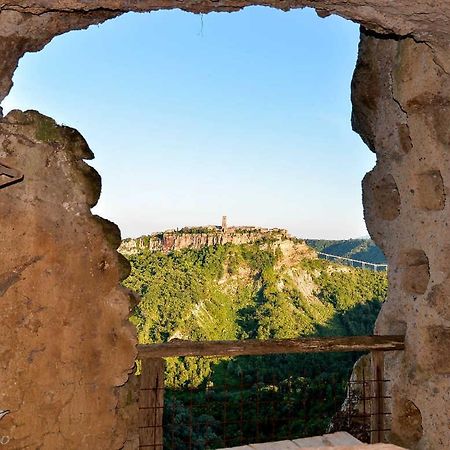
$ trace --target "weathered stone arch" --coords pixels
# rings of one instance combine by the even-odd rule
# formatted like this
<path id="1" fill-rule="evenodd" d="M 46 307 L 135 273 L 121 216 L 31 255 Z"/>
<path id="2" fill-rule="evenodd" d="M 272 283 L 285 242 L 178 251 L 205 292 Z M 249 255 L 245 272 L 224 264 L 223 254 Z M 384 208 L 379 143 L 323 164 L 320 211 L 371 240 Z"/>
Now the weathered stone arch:
<path id="1" fill-rule="evenodd" d="M 251 5 L 265 5 L 285 9 L 313 6 L 321 17 L 335 13 L 362 24 L 358 63 L 352 85 L 353 126 L 377 157 L 377 165 L 364 181 L 365 217 L 372 237 L 382 247 L 389 261 L 390 293 L 376 324 L 377 334 L 406 333 L 406 351 L 388 357 L 388 376 L 393 382 L 393 440 L 414 449 L 446 450 L 450 442 L 450 368 L 448 352 L 450 345 L 450 322 L 446 295 L 450 290 L 449 203 L 447 199 L 450 176 L 450 49 L 450 2 L 370 0 L 271 0 L 259 1 L 227 0 L 134 0 L 84 0 L 4 0 L 0 6 L 0 101 L 8 94 L 19 58 L 26 52 L 41 50 L 55 35 L 96 24 L 129 11 L 148 11 L 181 7 L 191 12 L 232 11 Z M 7 408 L 12 412 L 0 420 L 0 433 L 13 437 L 9 448 L 119 449 L 126 445 L 133 449 L 133 409 L 126 385 L 136 353 L 136 339 L 127 321 L 131 296 L 118 285 L 128 271 L 116 251 L 120 238 L 115 226 L 90 214 L 99 194 L 99 178 L 83 161 L 92 155 L 80 134 L 34 112 L 13 112 L 0 121 L 0 159 L 24 172 L 25 180 L 0 191 L 0 356 L 0 409 Z"/>

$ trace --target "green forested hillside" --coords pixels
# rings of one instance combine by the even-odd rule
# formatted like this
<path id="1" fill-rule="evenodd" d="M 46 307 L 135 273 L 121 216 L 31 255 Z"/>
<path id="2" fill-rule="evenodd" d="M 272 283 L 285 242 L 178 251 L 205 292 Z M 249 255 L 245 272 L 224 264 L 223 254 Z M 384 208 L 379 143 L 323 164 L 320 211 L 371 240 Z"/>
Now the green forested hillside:
<path id="1" fill-rule="evenodd" d="M 214 340 L 257 338 L 261 339 L 311 336 L 371 334 L 374 322 L 386 293 L 387 283 L 385 274 L 339 266 L 313 258 L 307 246 L 295 242 L 281 248 L 276 243 L 265 242 L 258 244 L 209 246 L 196 251 L 188 249 L 167 254 L 147 252 L 129 256 L 133 271 L 125 284 L 142 295 L 142 302 L 136 307 L 132 320 L 137 325 L 140 343 L 164 342 L 171 339 Z M 168 448 L 186 448 L 186 436 L 198 443 L 191 448 L 213 448 L 284 437 L 290 435 L 301 436 L 325 432 L 331 417 L 343 399 L 346 382 L 357 354 L 323 354 L 319 355 L 280 355 L 260 357 L 218 358 L 172 358 L 167 360 L 166 373 L 168 423 L 165 436 Z M 244 405 L 256 422 L 236 429 L 238 416 Z M 278 425 L 276 436 L 269 435 L 268 429 L 274 430 L 273 423 L 287 417 L 292 419 L 288 429 Z M 225 414 L 230 424 L 223 426 L 223 401 L 228 405 Z M 217 404 L 205 397 L 212 390 Z M 224 392 L 220 386 L 228 386 Z"/>
<path id="2" fill-rule="evenodd" d="M 386 258 L 378 246 L 370 239 L 359 239 L 337 240 L 324 240 L 306 239 L 307 244 L 316 250 L 325 253 L 377 264 L 386 264 Z"/>

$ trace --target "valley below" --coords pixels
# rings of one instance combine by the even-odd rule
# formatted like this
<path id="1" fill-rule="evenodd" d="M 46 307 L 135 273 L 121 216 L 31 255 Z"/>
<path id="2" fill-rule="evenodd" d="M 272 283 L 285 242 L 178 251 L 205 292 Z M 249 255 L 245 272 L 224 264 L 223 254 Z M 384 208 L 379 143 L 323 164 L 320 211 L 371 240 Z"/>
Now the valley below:
<path id="1" fill-rule="evenodd" d="M 124 284 L 139 294 L 143 300 L 135 307 L 131 320 L 136 325 L 140 343 L 159 343 L 175 339 L 192 340 L 278 339 L 311 336 L 344 336 L 372 334 L 375 321 L 387 291 L 387 274 L 342 266 L 319 259 L 315 250 L 304 241 L 290 236 L 285 230 L 237 229 L 224 231 L 219 228 L 215 230 L 199 228 L 168 232 L 169 238 L 162 233 L 123 242 L 121 250 L 131 262 L 132 272 Z M 188 435 L 199 449 L 251 442 L 321 434 L 327 431 L 346 394 L 347 381 L 359 354 L 308 354 L 226 358 L 167 358 L 166 363 L 166 415 L 165 438 L 168 448 L 183 448 Z M 251 423 L 238 420 L 243 408 L 253 411 Z M 225 423 L 223 404 L 227 405 Z"/>

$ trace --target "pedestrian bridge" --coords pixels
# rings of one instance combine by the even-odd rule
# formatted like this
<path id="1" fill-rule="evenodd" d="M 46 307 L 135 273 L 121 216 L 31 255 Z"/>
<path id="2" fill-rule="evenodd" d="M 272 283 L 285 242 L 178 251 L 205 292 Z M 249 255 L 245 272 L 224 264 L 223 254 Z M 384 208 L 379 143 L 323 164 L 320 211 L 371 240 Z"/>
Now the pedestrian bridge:
<path id="1" fill-rule="evenodd" d="M 319 258 L 346 265 L 359 268 L 375 271 L 375 272 L 382 271 L 386 271 L 389 265 L 385 264 L 377 264 L 349 258 L 339 256 L 321 252 L 317 252 Z"/>

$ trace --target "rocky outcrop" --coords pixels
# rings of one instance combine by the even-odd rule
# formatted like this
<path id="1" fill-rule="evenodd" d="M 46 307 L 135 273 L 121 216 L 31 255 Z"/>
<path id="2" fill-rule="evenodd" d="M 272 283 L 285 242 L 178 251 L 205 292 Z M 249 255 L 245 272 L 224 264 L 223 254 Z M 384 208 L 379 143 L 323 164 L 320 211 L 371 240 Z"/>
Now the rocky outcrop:
<path id="1" fill-rule="evenodd" d="M 219 227 L 213 227 L 194 228 L 185 228 L 179 231 L 171 230 L 142 237 L 134 239 L 125 239 L 119 248 L 119 252 L 126 255 L 132 254 L 144 250 L 153 251 L 168 252 L 187 248 L 196 249 L 214 245 L 231 244 L 248 244 L 262 241 L 279 242 L 291 239 L 286 230 L 278 229 L 266 229 L 251 227 L 234 227 L 223 230 Z"/>
<path id="2" fill-rule="evenodd" d="M 293 8 L 314 7 L 320 16 L 325 17 L 331 14 L 336 14 L 362 24 L 365 28 L 387 35 L 387 37 L 408 36 L 418 41 L 431 44 L 430 48 L 436 55 L 436 61 L 443 65 L 449 65 L 450 61 L 440 49 L 448 46 L 450 30 L 450 4 L 445 1 L 433 2 L 422 0 L 412 2 L 405 0 L 394 2 L 383 0 L 263 0 L 189 0 L 181 2 L 177 0 L 141 0 L 131 2 L 127 0 L 99 0 L 87 2 L 83 0 L 26 0 L 18 2 L 17 0 L 4 0 L 0 6 L 0 48 L 2 59 L 0 70 L 0 102 L 7 95 L 12 85 L 12 76 L 20 58 L 27 52 L 39 51 L 54 37 L 71 30 L 82 29 L 94 24 L 98 24 L 129 11 L 139 12 L 178 8 L 195 13 L 207 13 L 213 11 L 235 11 L 251 5 L 264 5 L 286 10 Z"/>
<path id="3" fill-rule="evenodd" d="M 449 150 L 450 79 L 448 70 L 437 60 L 434 50 L 424 43 L 418 43 L 413 38 L 390 39 L 365 31 L 362 36 L 359 58 L 353 82 L 353 125 L 377 156 L 377 165 L 365 178 L 363 185 L 366 224 L 373 239 L 383 250 L 389 263 L 389 296 L 380 313 L 375 330 L 376 334 L 406 334 L 406 351 L 387 355 L 385 379 L 392 380 L 392 430 L 388 438 L 393 442 L 411 449 L 446 450 L 450 442 L 450 358 L 448 352 L 450 345 L 450 304 L 447 299 L 450 288 L 449 242 L 450 234 L 448 223 L 450 208 L 447 198 L 450 179 Z"/>
<path id="4" fill-rule="evenodd" d="M 7 410 L 8 414 L 0 419 L 0 436 L 7 438 L 9 448 L 52 449 L 120 449 L 130 438 L 136 422 L 136 405 L 124 386 L 133 368 L 136 355 L 135 328 L 128 322 L 131 293 L 119 284 L 129 273 L 128 263 L 116 250 L 120 242 L 120 232 L 114 224 L 91 214 L 90 208 L 96 204 L 100 191 L 100 179 L 97 173 L 83 161 L 93 156 L 83 137 L 73 129 L 57 126 L 52 120 L 37 113 L 13 111 L 0 122 L 0 159 L 13 167 L 20 167 L 25 180 L 0 190 L 0 302 L 2 310 L 0 317 L 0 410 Z"/>

